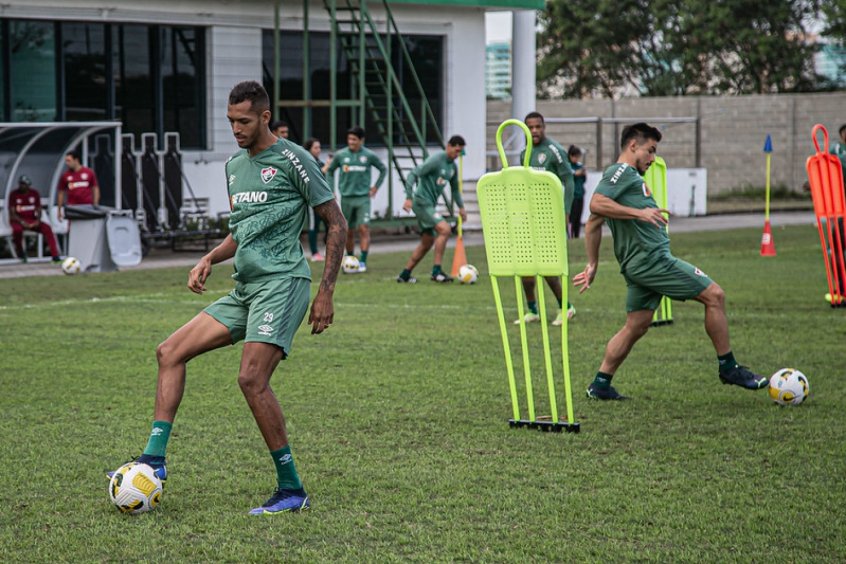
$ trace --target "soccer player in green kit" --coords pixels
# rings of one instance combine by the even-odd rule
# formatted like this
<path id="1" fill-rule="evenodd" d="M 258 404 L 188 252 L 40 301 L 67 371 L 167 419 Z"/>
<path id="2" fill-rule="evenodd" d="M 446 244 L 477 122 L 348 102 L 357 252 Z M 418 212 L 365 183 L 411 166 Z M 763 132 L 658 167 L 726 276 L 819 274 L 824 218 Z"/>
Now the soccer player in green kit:
<path id="1" fill-rule="evenodd" d="M 545 122 L 541 113 L 531 112 L 523 119 L 531 133 L 533 146 L 529 166 L 537 170 L 548 171 L 556 175 L 561 181 L 564 188 L 565 206 L 565 217 L 569 216 L 574 197 L 574 174 L 569 162 L 566 150 L 559 144 L 545 135 Z M 522 282 L 527 301 L 528 311 L 524 317 L 526 323 L 536 322 L 540 321 L 535 292 L 536 288 L 536 277 L 523 277 Z M 552 290 L 558 303 L 559 309 L 558 313 L 552 324 L 560 327 L 564 321 L 562 309 L 562 293 L 561 280 L 557 277 L 552 276 L 544 278 Z M 568 301 L 567 308 L 567 318 L 571 319 L 575 314 L 575 308 Z M 525 150 L 520 153 L 520 163 L 522 164 L 525 154 Z M 514 323 L 519 324 L 521 320 L 517 319 Z"/>
<path id="2" fill-rule="evenodd" d="M 341 208 L 349 226 L 346 242 L 346 255 L 354 255 L 354 239 L 356 229 L 359 235 L 361 253 L 359 259 L 359 273 L 367 272 L 366 264 L 370 243 L 369 227 L 372 199 L 385 178 L 387 169 L 375 153 L 363 146 L 366 131 L 357 125 L 347 131 L 347 147 L 337 152 L 327 170 L 327 176 L 331 178 L 337 169 L 341 170 L 339 189 L 341 196 Z M 371 169 L 375 167 L 380 173 L 375 183 L 371 183 L 372 179 Z"/>
<path id="3" fill-rule="evenodd" d="M 613 376 L 634 345 L 649 329 L 655 311 L 663 295 L 678 300 L 696 300 L 705 306 L 705 329 L 717 353 L 719 368 L 718 376 L 722 382 L 753 390 L 767 388 L 768 378 L 753 373 L 737 363 L 731 350 L 723 289 L 698 268 L 673 256 L 670 252 L 669 238 L 665 227 L 667 210 L 659 209 L 642 176 L 654 160 L 657 146 L 663 135 L 656 129 L 643 122 L 624 127 L 621 137 L 621 152 L 617 163 L 607 168 L 590 202 L 591 215 L 585 228 L 588 263 L 584 271 L 574 276 L 573 283 L 583 292 L 589 288 L 597 273 L 603 221 L 609 225 L 613 236 L 615 254 L 628 287 L 626 323 L 608 343 L 599 371 L 587 390 L 588 397 L 603 400 L 626 399 L 611 386 Z"/>
<path id="4" fill-rule="evenodd" d="M 310 271 L 298 236 L 307 222 L 308 208 L 312 206 L 328 225 L 326 259 L 323 275 L 308 318 L 314 335 L 322 332 L 333 323 L 333 295 L 346 233 L 346 222 L 314 158 L 299 146 L 285 139 L 277 139 L 269 130 L 270 104 L 266 90 L 255 81 L 239 82 L 230 93 L 227 115 L 235 140 L 242 150 L 226 161 L 225 170 L 231 207 L 230 234 L 189 272 L 188 289 L 201 295 L 213 265 L 234 257 L 236 288 L 201 312 L 157 346 L 158 380 L 153 427 L 147 446 L 138 461 L 151 465 L 163 481 L 167 478 L 165 452 L 172 425 L 183 395 L 187 362 L 202 353 L 244 340 L 238 382 L 273 458 L 277 473 L 277 488 L 267 502 L 249 512 L 256 515 L 308 509 L 310 502 L 294 465 L 282 410 L 268 382 L 278 364 L 290 354 L 293 337 L 309 305 Z"/>
<path id="5" fill-rule="evenodd" d="M 446 185 L 450 184 L 453 202 L 458 206 L 459 214 L 464 222 L 467 217 L 459 187 L 458 171 L 455 161 L 462 152 L 466 144 L 461 136 L 455 135 L 448 140 L 446 150 L 432 155 L 410 173 L 406 181 L 406 199 L 403 206 L 404 211 L 414 211 L 421 233 L 421 239 L 408 261 L 404 269 L 397 278 L 398 283 L 416 283 L 416 278 L 411 276 L 412 271 L 434 245 L 434 262 L 431 278 L 434 282 L 443 283 L 453 282 L 453 278 L 442 270 L 442 262 L 444 253 L 451 231 L 450 225 L 436 210 L 437 201 L 441 196 Z"/>

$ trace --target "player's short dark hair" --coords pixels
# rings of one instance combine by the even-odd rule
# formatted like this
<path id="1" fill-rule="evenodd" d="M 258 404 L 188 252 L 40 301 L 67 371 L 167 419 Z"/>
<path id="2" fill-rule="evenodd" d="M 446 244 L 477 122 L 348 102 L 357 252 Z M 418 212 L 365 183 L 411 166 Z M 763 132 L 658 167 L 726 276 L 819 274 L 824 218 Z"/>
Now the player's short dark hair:
<path id="1" fill-rule="evenodd" d="M 66 152 L 66 156 L 70 156 L 74 159 L 81 162 L 81 154 L 79 150 L 80 149 L 73 149 Z"/>
<path id="2" fill-rule="evenodd" d="M 639 122 L 624 127 L 621 136 L 621 149 L 625 149 L 631 140 L 637 140 L 638 144 L 641 144 L 648 140 L 654 140 L 659 143 L 662 138 L 661 132 L 656 128 L 651 126 L 644 122 Z"/>
<path id="3" fill-rule="evenodd" d="M 841 125 L 838 131 L 839 134 L 842 135 L 844 131 L 845 129 L 846 131 L 846 124 L 842 124 L 844 125 Z"/>
<path id="4" fill-rule="evenodd" d="M 347 130 L 347 135 L 353 135 L 360 139 L 365 138 L 365 130 L 360 126 L 356 125 Z"/>
<path id="5" fill-rule="evenodd" d="M 448 139 L 447 144 L 453 146 L 459 146 L 463 147 L 467 145 L 463 137 L 459 135 L 454 135 Z"/>
<path id="6" fill-rule="evenodd" d="M 530 119 L 540 119 L 541 123 L 545 124 L 545 121 L 543 115 L 536 111 L 532 111 L 526 115 L 524 119 L 524 123 L 525 123 Z"/>
<path id="7" fill-rule="evenodd" d="M 309 152 L 315 143 L 319 143 L 319 139 L 315 138 L 316 137 L 311 137 L 304 142 L 302 146 Z"/>
<path id="8" fill-rule="evenodd" d="M 268 128 L 272 131 L 274 131 L 282 127 L 288 127 L 288 123 L 283 120 L 276 120 L 272 122 L 271 122 Z"/>
<path id="9" fill-rule="evenodd" d="M 233 105 L 248 101 L 251 103 L 251 110 L 260 113 L 271 108 L 268 94 L 264 87 L 256 81 L 244 81 L 235 85 L 231 90 L 228 101 L 229 105 Z"/>
<path id="10" fill-rule="evenodd" d="M 571 156 L 580 156 L 583 154 L 583 150 L 579 147 L 574 145 L 571 145 L 568 149 L 568 155 Z"/>

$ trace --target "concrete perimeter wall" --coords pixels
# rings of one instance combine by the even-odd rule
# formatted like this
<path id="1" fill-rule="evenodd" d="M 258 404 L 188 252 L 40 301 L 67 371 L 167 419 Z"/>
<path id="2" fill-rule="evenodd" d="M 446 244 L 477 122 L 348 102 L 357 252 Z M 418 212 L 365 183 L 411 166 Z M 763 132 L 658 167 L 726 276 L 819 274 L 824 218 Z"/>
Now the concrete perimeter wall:
<path id="1" fill-rule="evenodd" d="M 598 117 L 609 118 L 644 118 L 660 128 L 664 136 L 658 151 L 670 168 L 706 168 L 708 176 L 708 195 L 712 196 L 750 186 L 764 187 L 765 183 L 765 159 L 763 148 L 767 133 L 772 136 L 773 148 L 771 170 L 772 187 L 784 186 L 798 192 L 806 179 L 805 160 L 815 152 L 811 139 L 811 128 L 819 122 L 828 129 L 831 142 L 837 141 L 839 125 L 846 123 L 846 91 L 831 93 L 763 95 L 725 97 L 676 97 L 630 98 L 619 100 L 585 100 L 537 101 L 537 110 L 548 118 Z M 601 128 L 601 148 L 597 144 L 597 125 L 587 124 L 548 124 L 546 133 L 566 147 L 575 144 L 588 150 L 586 165 L 592 169 L 600 169 L 616 160 L 619 137 L 623 124 L 604 124 Z M 487 101 L 487 150 L 495 150 L 494 137 L 497 125 L 510 116 L 510 102 Z M 696 117 L 700 118 L 699 164 L 696 160 L 697 148 L 695 124 L 661 123 L 660 117 Z M 525 116 L 512 116 L 521 119 Z"/>

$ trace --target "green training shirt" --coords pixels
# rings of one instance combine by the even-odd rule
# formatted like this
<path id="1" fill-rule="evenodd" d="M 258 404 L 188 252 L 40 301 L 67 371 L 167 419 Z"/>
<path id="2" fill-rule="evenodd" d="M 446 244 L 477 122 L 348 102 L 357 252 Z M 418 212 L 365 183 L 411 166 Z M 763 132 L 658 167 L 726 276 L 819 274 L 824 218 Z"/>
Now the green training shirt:
<path id="1" fill-rule="evenodd" d="M 308 209 L 333 199 L 334 195 L 313 157 L 299 146 L 285 139 L 279 139 L 275 144 L 251 158 L 245 149 L 230 157 L 225 166 L 231 210 L 229 228 L 237 245 L 233 278 L 243 283 L 284 276 L 311 278 L 311 273 L 300 243 L 300 235 L 308 220 Z"/>
<path id="2" fill-rule="evenodd" d="M 447 158 L 447 153 L 443 151 L 430 156 L 420 165 L 415 168 L 407 177 L 405 189 L 407 198 L 412 199 L 424 204 L 433 206 L 437 204 L 438 198 L 442 195 L 446 184 L 450 184 L 453 201 L 459 208 L 463 208 L 464 204 L 459 188 L 457 167 L 454 161 Z"/>
<path id="3" fill-rule="evenodd" d="M 567 151 L 555 141 L 547 137 L 538 144 L 533 146 L 530 158 L 529 166 L 537 170 L 553 172 L 561 181 L 564 189 L 565 201 L 565 212 L 569 214 L 574 197 L 574 175 L 568 159 Z M 525 148 L 520 154 L 520 164 L 522 165 L 525 154 Z"/>
<path id="4" fill-rule="evenodd" d="M 633 219 L 622 220 L 606 218 L 606 222 L 610 227 L 614 241 L 614 251 L 623 273 L 629 267 L 633 268 L 649 262 L 662 255 L 670 255 L 669 238 L 666 229 L 657 227 L 653 224 Z M 600 194 L 612 199 L 621 205 L 638 209 L 659 208 L 651 191 L 635 168 L 623 163 L 617 163 L 607 168 L 595 191 Z"/>
<path id="5" fill-rule="evenodd" d="M 369 196 L 369 191 L 372 186 L 380 187 L 386 175 L 386 167 L 374 152 L 362 146 L 359 151 L 353 152 L 346 148 L 339 150 L 335 155 L 327 171 L 327 176 L 332 177 L 337 169 L 341 170 L 339 182 L 339 191 L 342 197 L 352 197 Z M 380 173 L 375 183 L 371 183 L 372 178 L 371 167 L 375 167 Z"/>

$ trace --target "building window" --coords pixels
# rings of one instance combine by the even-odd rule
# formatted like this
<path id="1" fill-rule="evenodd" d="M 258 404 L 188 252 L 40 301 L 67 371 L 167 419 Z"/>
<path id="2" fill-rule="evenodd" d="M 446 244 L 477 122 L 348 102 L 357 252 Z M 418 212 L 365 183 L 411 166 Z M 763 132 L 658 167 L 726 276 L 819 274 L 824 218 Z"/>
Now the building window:
<path id="1" fill-rule="evenodd" d="M 205 98 L 204 56 L 205 48 L 202 30 L 195 28 L 173 27 L 161 27 L 160 65 L 163 100 L 163 125 L 165 131 L 182 131 L 181 141 L 182 147 L 201 147 L 205 138 L 205 115 L 203 111 Z"/>
<path id="2" fill-rule="evenodd" d="M 8 83 L 10 87 L 10 116 L 5 116 L 3 120 L 17 122 L 50 121 L 54 120 L 57 112 L 56 95 L 56 58 L 55 27 L 53 22 L 25 20 L 12 20 L 9 26 L 8 44 L 3 48 L 9 52 Z"/>
<path id="3" fill-rule="evenodd" d="M 292 139 L 303 142 L 305 134 L 304 113 L 301 108 L 284 106 L 284 100 L 303 100 L 303 32 L 282 30 L 280 34 L 281 68 L 280 85 L 282 102 L 279 117 L 289 123 Z M 405 35 L 403 39 L 414 63 L 416 71 L 439 126 L 443 127 L 443 36 Z M 311 98 L 315 100 L 328 100 L 330 96 L 330 49 L 328 32 L 310 32 L 310 50 Z M 410 69 L 406 65 L 398 44 L 399 38 L 394 35 L 391 51 L 394 66 L 412 112 L 420 117 L 421 100 Z M 342 100 L 352 98 L 353 80 L 344 50 L 339 41 L 337 68 L 337 99 Z M 273 97 L 273 30 L 263 30 L 263 52 L 264 86 Z M 310 134 L 327 144 L 330 138 L 330 109 L 317 107 L 312 110 L 312 125 Z M 358 123 L 358 108 L 340 108 L 337 113 L 337 125 L 336 138 L 341 146 L 345 143 L 346 131 L 354 124 Z M 385 143 L 378 135 L 376 125 L 369 114 L 363 125 L 368 132 L 367 142 L 369 146 L 380 146 Z M 426 139 L 431 143 L 436 143 L 437 139 L 430 126 Z M 395 97 L 394 103 L 399 105 L 399 98 Z"/>
<path id="4" fill-rule="evenodd" d="M 69 23 L 61 25 L 61 44 L 64 69 L 63 75 L 64 89 L 64 119 L 71 121 L 94 121 L 108 119 L 106 55 L 105 24 Z"/>
<path id="5" fill-rule="evenodd" d="M 140 133 L 157 131 L 155 119 L 156 101 L 156 90 L 154 86 L 151 51 L 155 34 L 148 25 L 113 25 L 112 30 L 113 81 L 115 92 L 115 116 L 123 122 L 124 132 L 136 134 L 136 147 L 140 146 Z"/>
<path id="6" fill-rule="evenodd" d="M 42 20 L 0 19 L 0 121 L 88 121 L 120 119 L 124 132 L 136 134 L 140 143 L 140 133 L 155 132 L 163 139 L 164 132 L 175 131 L 180 133 L 182 148 L 206 149 L 206 122 L 205 29 L 199 27 L 80 22 L 50 22 Z"/>

